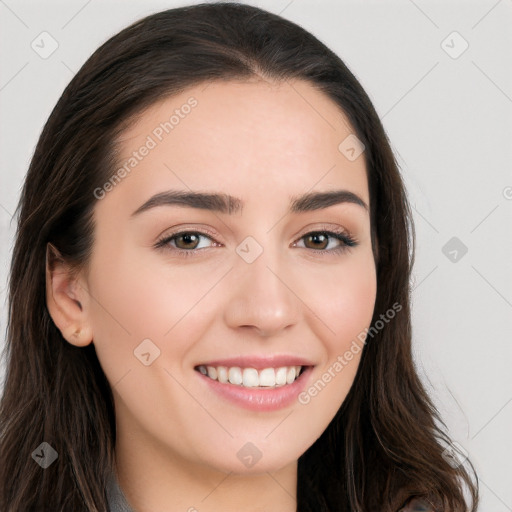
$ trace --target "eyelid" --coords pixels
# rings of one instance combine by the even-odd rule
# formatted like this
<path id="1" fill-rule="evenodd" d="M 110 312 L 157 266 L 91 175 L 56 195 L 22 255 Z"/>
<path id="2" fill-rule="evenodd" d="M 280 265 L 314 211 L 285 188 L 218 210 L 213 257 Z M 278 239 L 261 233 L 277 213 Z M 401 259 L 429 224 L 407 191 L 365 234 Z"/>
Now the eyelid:
<path id="1" fill-rule="evenodd" d="M 216 232 L 208 228 L 204 227 L 198 227 L 193 224 L 189 225 L 182 225 L 171 227 L 166 229 L 158 235 L 157 240 L 160 240 L 174 236 L 184 233 L 199 233 L 213 238 L 221 236 Z"/>
<path id="2" fill-rule="evenodd" d="M 315 234 L 326 234 L 328 237 L 337 239 L 340 243 L 336 248 L 327 250 L 323 249 L 313 249 L 307 248 L 310 252 L 328 255 L 340 255 L 353 248 L 358 246 L 359 242 L 351 232 L 339 226 L 323 225 L 323 226 L 312 228 L 314 229 L 308 228 L 293 243 L 294 247 L 298 242 L 308 235 Z"/>
<path id="3" fill-rule="evenodd" d="M 168 230 L 164 231 L 164 234 L 160 235 L 154 245 L 155 248 L 164 248 L 168 244 L 170 240 L 184 234 L 188 234 L 192 233 L 201 235 L 211 239 L 212 243 L 223 245 L 216 240 L 217 234 L 212 231 L 205 228 L 191 228 L 185 227 L 179 229 L 176 231 L 172 231 L 168 234 Z M 189 250 L 177 248 L 173 248 L 174 251 L 179 252 L 185 252 L 187 253 L 198 252 L 198 249 Z"/>
<path id="4" fill-rule="evenodd" d="M 295 247 L 298 242 L 308 235 L 315 234 L 327 234 L 330 238 L 334 238 L 342 243 L 336 248 L 327 250 L 323 249 L 316 249 L 304 248 L 317 253 L 334 254 L 346 251 L 359 245 L 359 241 L 347 230 L 339 226 L 334 226 L 325 224 L 318 226 L 305 228 L 302 234 L 297 237 L 291 245 Z M 164 250 L 171 240 L 184 234 L 196 234 L 204 236 L 209 239 L 218 246 L 223 244 L 216 240 L 217 234 L 210 230 L 205 228 L 198 228 L 185 226 L 177 231 L 166 234 L 160 235 L 153 247 Z M 170 251 L 187 256 L 193 256 L 207 248 L 195 249 L 181 249 L 174 246 Z"/>
<path id="5" fill-rule="evenodd" d="M 329 232 L 342 235 L 350 239 L 354 240 L 354 242 L 358 242 L 352 233 L 348 230 L 338 225 L 326 224 L 315 224 L 314 227 L 307 226 L 297 238 L 297 240 L 304 237 L 304 236 L 312 233 L 316 233 Z"/>

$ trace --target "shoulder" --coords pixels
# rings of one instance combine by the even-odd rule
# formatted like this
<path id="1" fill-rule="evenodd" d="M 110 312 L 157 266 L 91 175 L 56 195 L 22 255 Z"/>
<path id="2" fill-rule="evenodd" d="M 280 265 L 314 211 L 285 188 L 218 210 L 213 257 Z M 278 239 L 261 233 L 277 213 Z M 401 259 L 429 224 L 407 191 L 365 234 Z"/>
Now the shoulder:
<path id="1" fill-rule="evenodd" d="M 419 498 L 414 498 L 408 501 L 406 505 L 397 512 L 436 512 L 435 509 L 431 503 L 425 499 Z"/>

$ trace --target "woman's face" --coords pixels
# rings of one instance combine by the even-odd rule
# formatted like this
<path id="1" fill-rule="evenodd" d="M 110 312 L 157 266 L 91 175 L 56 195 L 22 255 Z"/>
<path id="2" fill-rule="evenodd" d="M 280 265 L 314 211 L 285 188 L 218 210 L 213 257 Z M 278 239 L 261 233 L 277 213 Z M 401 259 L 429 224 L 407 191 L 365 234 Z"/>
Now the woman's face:
<path id="1" fill-rule="evenodd" d="M 354 144 L 348 122 L 333 102 L 304 81 L 270 84 L 263 81 L 225 82 L 198 86 L 151 106 L 121 137 L 117 176 L 95 194 L 99 199 L 95 208 L 96 229 L 92 256 L 84 282 L 90 298 L 86 310 L 98 358 L 112 388 L 115 400 L 119 447 L 152 461 L 162 459 L 240 473 L 276 470 L 293 463 L 323 432 L 349 392 L 359 363 L 360 351 L 349 361 L 344 355 L 371 321 L 376 293 L 376 276 L 370 236 L 369 199 L 364 157 Z M 296 379 L 296 366 L 305 368 Z"/>

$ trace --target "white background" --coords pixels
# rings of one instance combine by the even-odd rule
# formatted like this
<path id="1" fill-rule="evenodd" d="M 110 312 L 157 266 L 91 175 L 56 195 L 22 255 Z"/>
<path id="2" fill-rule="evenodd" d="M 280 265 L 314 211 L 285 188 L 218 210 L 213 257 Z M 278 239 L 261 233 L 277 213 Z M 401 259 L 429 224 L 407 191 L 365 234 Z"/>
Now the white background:
<path id="1" fill-rule="evenodd" d="M 483 499 L 480 511 L 512 512 L 512 439 L 510 434 L 512 423 L 512 272 L 511 268 L 512 164 L 512 0 L 448 1 L 405 0 L 370 2 L 281 0 L 277 1 L 247 2 L 275 12 L 305 27 L 336 52 L 362 83 L 382 119 L 404 175 L 415 217 L 417 257 L 414 269 L 413 320 L 414 352 L 420 373 L 448 425 L 451 436 L 468 451 L 479 473 Z M 152 12 L 196 2 L 104 0 L 28 1 L 0 0 L 0 296 L 1 303 L 0 350 L 4 346 L 6 321 L 6 287 L 15 223 L 10 221 L 18 200 L 20 188 L 41 129 L 67 83 L 97 46 L 128 24 Z M 58 42 L 58 49 L 45 60 L 31 48 L 31 44 L 45 30 Z M 469 249 L 464 256 L 459 249 L 455 263 L 441 249 L 454 236 Z M 469 49 L 454 59 L 466 40 Z"/>

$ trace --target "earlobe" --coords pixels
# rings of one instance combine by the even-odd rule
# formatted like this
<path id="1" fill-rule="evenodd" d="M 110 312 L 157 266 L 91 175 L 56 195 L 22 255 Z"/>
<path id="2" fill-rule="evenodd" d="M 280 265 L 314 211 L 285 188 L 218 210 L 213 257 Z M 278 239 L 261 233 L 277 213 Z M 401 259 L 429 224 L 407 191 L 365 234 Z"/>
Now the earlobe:
<path id="1" fill-rule="evenodd" d="M 56 247 L 48 242 L 46 254 L 46 301 L 48 310 L 53 321 L 63 336 L 69 343 L 81 347 L 86 346 L 92 342 L 92 332 L 88 317 L 88 298 L 86 290 L 79 285 L 77 277 L 72 273 L 69 265 L 62 256 Z"/>

